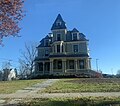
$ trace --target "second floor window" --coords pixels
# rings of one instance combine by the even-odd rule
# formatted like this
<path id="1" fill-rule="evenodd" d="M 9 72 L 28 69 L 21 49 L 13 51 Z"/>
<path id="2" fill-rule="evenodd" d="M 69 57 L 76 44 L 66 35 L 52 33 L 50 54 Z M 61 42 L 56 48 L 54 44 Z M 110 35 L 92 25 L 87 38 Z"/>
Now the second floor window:
<path id="1" fill-rule="evenodd" d="M 45 50 L 45 56 L 48 56 L 49 55 L 49 51 L 47 50 Z"/>
<path id="2" fill-rule="evenodd" d="M 73 48 L 74 52 L 78 52 L 78 45 L 73 45 Z"/>
<path id="3" fill-rule="evenodd" d="M 57 34 L 57 41 L 61 41 L 61 34 Z"/>

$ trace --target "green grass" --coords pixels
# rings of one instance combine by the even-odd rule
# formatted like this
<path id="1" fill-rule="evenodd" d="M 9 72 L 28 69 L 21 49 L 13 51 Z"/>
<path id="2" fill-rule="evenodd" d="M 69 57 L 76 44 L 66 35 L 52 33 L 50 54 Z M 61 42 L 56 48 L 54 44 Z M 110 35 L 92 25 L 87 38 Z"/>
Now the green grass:
<path id="1" fill-rule="evenodd" d="M 27 100 L 21 103 L 20 102 L 20 106 L 110 106 L 111 103 L 111 106 L 119 106 L 120 102 L 120 97 L 114 98 L 116 97 L 112 98 L 106 97 L 107 98 L 103 97 L 98 97 L 94 98 L 94 97 L 81 98 L 77 97 L 79 98 L 61 98 L 45 99 L 37 99 Z M 116 104 L 118 105 L 115 105 Z"/>
<path id="2" fill-rule="evenodd" d="M 87 79 L 86 77 L 86 79 L 82 78 L 83 79 L 74 78 L 76 79 L 63 79 L 59 81 L 53 85 L 45 89 L 44 92 L 49 93 L 67 93 L 71 92 L 69 93 L 78 92 L 120 92 L 120 79 L 95 79 L 91 78 Z"/>
<path id="3" fill-rule="evenodd" d="M 18 90 L 22 89 L 26 87 L 32 86 L 33 84 L 40 83 L 45 80 L 17 80 L 15 81 L 1 81 L 0 84 L 0 94 L 8 94 L 16 92 Z"/>

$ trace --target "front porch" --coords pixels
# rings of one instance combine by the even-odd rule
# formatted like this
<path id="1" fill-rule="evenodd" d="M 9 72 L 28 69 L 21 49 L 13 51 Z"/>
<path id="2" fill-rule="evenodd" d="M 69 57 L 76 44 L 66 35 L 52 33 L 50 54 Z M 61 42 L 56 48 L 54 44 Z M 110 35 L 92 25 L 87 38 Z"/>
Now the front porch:
<path id="1" fill-rule="evenodd" d="M 36 66 L 35 73 L 35 74 L 42 75 L 49 75 L 50 71 L 50 62 L 48 61 L 40 61 L 36 62 L 35 66 L 36 64 L 35 68 Z"/>
<path id="2" fill-rule="evenodd" d="M 68 75 L 66 74 L 70 75 L 71 74 L 76 75 L 74 74 L 88 73 L 88 71 L 86 71 L 91 69 L 90 60 L 89 58 L 63 58 L 61 59 L 50 59 L 50 74 L 52 74 L 57 75 L 55 74 L 62 75 L 66 75 L 64 74 Z"/>
<path id="3" fill-rule="evenodd" d="M 91 69 L 90 60 L 90 58 L 50 58 L 50 60 L 46 61 L 40 61 L 36 62 L 36 67 L 35 71 L 36 69 L 35 73 L 39 75 L 72 75 L 81 74 L 85 73 L 85 74 L 89 72 L 87 71 Z"/>

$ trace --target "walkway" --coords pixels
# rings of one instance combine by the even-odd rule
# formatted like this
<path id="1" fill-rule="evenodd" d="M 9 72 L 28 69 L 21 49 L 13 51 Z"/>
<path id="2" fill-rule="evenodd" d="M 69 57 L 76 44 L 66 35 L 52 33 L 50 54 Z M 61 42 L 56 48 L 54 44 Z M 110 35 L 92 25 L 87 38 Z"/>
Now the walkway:
<path id="1" fill-rule="evenodd" d="M 39 92 L 44 90 L 46 88 L 50 86 L 52 86 L 52 84 L 53 84 L 60 79 L 48 79 L 48 80 L 42 83 L 38 83 L 30 87 L 25 88 L 21 90 L 19 90 L 15 93 L 11 94 L 0 94 L 0 106 L 2 106 L 6 105 L 6 101 L 3 99 L 13 99 L 10 101 L 9 102 L 7 105 L 9 106 L 11 104 L 16 104 L 21 101 L 21 99 L 32 97 L 32 95 L 36 95 L 38 91 L 39 91 Z"/>

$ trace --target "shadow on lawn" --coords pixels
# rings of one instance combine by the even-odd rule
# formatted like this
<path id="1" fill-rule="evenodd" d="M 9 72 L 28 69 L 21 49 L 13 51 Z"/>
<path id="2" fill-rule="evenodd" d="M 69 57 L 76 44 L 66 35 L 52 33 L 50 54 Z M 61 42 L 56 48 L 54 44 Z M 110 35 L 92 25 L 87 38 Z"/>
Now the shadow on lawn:
<path id="1" fill-rule="evenodd" d="M 111 101 L 107 100 L 103 101 L 97 101 L 92 99 L 84 98 L 69 99 L 64 98 L 58 99 L 59 98 L 55 98 L 53 99 L 35 99 L 28 101 L 30 102 L 25 101 L 24 103 L 20 103 L 16 105 L 17 104 L 9 105 L 3 105 L 6 106 L 120 106 L 120 102 L 116 101 Z"/>

